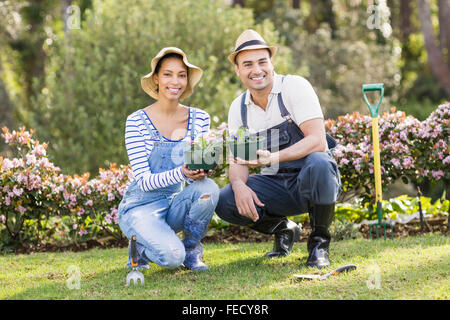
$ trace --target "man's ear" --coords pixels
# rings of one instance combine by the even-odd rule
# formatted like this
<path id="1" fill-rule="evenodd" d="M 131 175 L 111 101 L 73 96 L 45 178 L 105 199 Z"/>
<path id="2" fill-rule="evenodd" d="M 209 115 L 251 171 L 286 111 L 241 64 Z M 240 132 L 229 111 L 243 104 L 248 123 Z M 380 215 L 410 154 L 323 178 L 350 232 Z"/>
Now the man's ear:
<path id="1" fill-rule="evenodd" d="M 239 77 L 239 68 L 237 64 L 235 62 L 234 66 L 235 72 L 238 77 Z"/>

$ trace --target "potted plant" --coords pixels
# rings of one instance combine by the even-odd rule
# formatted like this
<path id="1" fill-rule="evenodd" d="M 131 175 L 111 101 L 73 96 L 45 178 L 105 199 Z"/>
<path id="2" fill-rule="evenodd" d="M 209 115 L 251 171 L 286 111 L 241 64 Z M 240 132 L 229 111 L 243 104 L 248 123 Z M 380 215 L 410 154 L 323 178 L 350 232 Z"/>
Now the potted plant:
<path id="1" fill-rule="evenodd" d="M 211 132 L 206 135 L 200 135 L 196 137 L 194 141 L 191 141 L 185 149 L 184 154 L 184 160 L 187 165 L 188 169 L 193 170 L 203 169 L 204 170 L 214 170 L 219 163 L 222 153 L 222 137 L 217 137 L 215 133 Z"/>
<path id="2" fill-rule="evenodd" d="M 244 160 L 254 160 L 258 158 L 256 151 L 262 149 L 266 149 L 266 139 L 251 133 L 243 127 L 241 127 L 235 132 L 237 133 L 232 134 L 228 140 L 227 145 L 229 149 L 232 153 L 235 158 L 239 157 Z"/>

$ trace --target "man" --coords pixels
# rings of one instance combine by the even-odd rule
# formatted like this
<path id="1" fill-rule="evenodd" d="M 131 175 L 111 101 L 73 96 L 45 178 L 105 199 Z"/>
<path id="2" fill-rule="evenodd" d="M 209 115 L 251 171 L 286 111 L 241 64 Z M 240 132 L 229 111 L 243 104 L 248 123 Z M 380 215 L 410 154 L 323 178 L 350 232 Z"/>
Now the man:
<path id="1" fill-rule="evenodd" d="M 329 253 L 330 235 L 328 230 L 334 215 L 334 206 L 341 189 L 339 171 L 329 149 L 335 147 L 336 141 L 325 133 L 323 114 L 317 97 L 310 83 L 300 76 L 281 76 L 274 72 L 273 58 L 277 48 L 266 44 L 263 38 L 255 30 L 246 30 L 237 39 L 234 52 L 227 57 L 234 66 L 236 74 L 247 88 L 245 92 L 235 99 L 231 105 L 228 117 L 229 132 L 235 132 L 240 126 L 266 137 L 267 150 L 257 150 L 258 160 L 248 161 L 237 158 L 230 158 L 229 177 L 230 183 L 221 190 L 220 197 L 216 212 L 222 219 L 231 223 L 246 226 L 263 234 L 275 234 L 274 249 L 265 256 L 272 257 L 281 257 L 289 254 L 295 241 L 299 241 L 301 230 L 297 224 L 285 217 L 308 212 L 312 229 L 307 246 L 309 254 L 306 265 L 319 268 L 330 266 Z M 249 168 L 262 167 L 261 174 L 249 174 Z"/>

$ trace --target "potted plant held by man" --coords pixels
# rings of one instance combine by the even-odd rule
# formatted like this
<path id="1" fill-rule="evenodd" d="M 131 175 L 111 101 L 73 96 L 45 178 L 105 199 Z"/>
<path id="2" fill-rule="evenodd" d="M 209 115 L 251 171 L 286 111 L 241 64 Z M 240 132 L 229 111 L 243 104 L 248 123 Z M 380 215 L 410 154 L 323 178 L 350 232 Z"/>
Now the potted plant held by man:
<path id="1" fill-rule="evenodd" d="M 251 133 L 243 127 L 241 127 L 233 134 L 231 134 L 227 142 L 227 146 L 235 158 L 239 158 L 245 160 L 256 160 L 258 156 L 255 151 L 262 149 L 262 150 L 266 149 L 266 138 L 261 136 L 256 135 Z"/>

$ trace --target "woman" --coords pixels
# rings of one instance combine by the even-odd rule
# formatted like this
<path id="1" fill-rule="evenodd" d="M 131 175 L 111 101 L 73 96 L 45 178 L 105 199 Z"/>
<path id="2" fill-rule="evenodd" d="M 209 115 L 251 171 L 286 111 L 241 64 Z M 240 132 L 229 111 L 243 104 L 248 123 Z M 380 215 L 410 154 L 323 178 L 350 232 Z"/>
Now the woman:
<path id="1" fill-rule="evenodd" d="M 157 100 L 155 103 L 128 116 L 126 123 L 125 137 L 126 147 L 134 177 L 125 192 L 119 207 L 119 225 L 123 233 L 129 238 L 136 235 L 139 268 L 148 268 L 148 261 L 169 268 L 174 268 L 182 265 L 193 270 L 205 270 L 209 269 L 202 261 L 203 246 L 200 242 L 206 231 L 218 201 L 219 189 L 215 182 L 207 177 L 210 173 L 202 170 L 189 170 L 186 165 L 180 163 L 180 150 L 198 134 L 208 133 L 211 117 L 204 111 L 183 105 L 178 102 L 191 95 L 202 74 L 202 70 L 188 62 L 186 55 L 181 49 L 169 47 L 161 50 L 151 63 L 152 71 L 141 79 L 141 86 L 146 93 Z M 183 241 L 175 234 L 183 231 Z M 131 265 L 130 252 L 127 265 Z"/>

